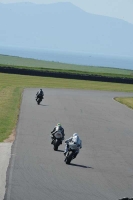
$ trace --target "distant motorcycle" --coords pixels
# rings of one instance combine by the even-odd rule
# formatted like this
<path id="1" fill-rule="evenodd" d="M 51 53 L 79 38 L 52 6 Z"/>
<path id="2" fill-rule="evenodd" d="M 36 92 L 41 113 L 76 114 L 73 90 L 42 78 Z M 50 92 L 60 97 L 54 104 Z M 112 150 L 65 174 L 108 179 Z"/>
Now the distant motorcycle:
<path id="1" fill-rule="evenodd" d="M 118 200 L 133 200 L 133 196 L 132 198 L 124 197 L 121 199 Z"/>
<path id="2" fill-rule="evenodd" d="M 70 164 L 72 160 L 76 157 L 78 150 L 77 144 L 72 143 L 74 142 L 68 142 L 70 143 L 66 145 L 68 145 L 68 151 L 65 156 L 65 160 L 64 160 L 66 164 Z"/>
<path id="3" fill-rule="evenodd" d="M 57 151 L 60 144 L 61 146 L 62 142 L 62 137 L 63 137 L 61 132 L 59 131 L 55 133 L 53 137 L 53 135 L 51 135 L 51 138 L 53 141 L 52 140 L 53 148 L 56 152 Z"/>
<path id="4" fill-rule="evenodd" d="M 43 98 L 44 97 L 39 95 L 37 96 L 36 94 L 36 101 L 38 105 L 39 105 Z"/>

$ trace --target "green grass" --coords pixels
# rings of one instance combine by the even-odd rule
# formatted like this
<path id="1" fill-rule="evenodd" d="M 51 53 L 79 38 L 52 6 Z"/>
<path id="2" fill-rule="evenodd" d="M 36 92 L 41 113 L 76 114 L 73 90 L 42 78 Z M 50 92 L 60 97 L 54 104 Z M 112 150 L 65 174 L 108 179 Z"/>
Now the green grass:
<path id="1" fill-rule="evenodd" d="M 15 126 L 17 120 L 17 116 L 19 112 L 19 109 L 20 95 L 19 95 L 21 92 L 22 91 L 21 88 L 9 86 L 5 87 L 1 87 L 0 96 L 1 97 L 0 100 L 0 141 L 2 141 L 7 138 L 11 133 L 13 129 Z"/>
<path id="2" fill-rule="evenodd" d="M 122 97 L 120 98 L 118 97 L 114 99 L 119 102 L 120 102 L 120 103 L 125 105 L 132 109 L 133 109 L 133 98 L 131 97 L 126 98 L 128 97 Z"/>
<path id="3" fill-rule="evenodd" d="M 17 119 L 17 117 L 19 113 L 19 109 L 21 97 L 21 94 L 24 88 L 65 88 L 76 89 L 95 90 L 116 91 L 133 92 L 133 86 L 128 84 L 111 83 L 101 82 L 90 81 L 78 80 L 63 79 L 57 78 L 53 78 L 41 77 L 31 76 L 17 75 L 0 73 L 0 142 L 4 141 L 9 136 L 16 125 Z"/>
<path id="4" fill-rule="evenodd" d="M 110 76 L 112 74 L 114 75 L 112 76 L 120 75 L 127 76 L 131 76 L 133 79 L 133 70 L 120 69 L 105 67 L 84 66 L 81 65 L 67 64 L 56 62 L 51 62 L 39 60 L 32 59 L 26 58 L 24 58 L 13 56 L 0 55 L 0 64 L 3 65 L 24 67 L 28 67 L 38 69 L 50 69 L 55 70 L 59 69 L 64 71 L 68 70 L 73 71 L 88 73 L 100 74 L 101 76 L 102 74 L 104 75 L 106 74 Z"/>
<path id="5" fill-rule="evenodd" d="M 108 73 L 91 72 L 80 71 L 74 70 L 61 69 L 47 68 L 32 67 L 26 66 L 15 66 L 7 65 L 9 66 L 5 65 L 0 65 L 0 67 L 9 68 L 22 69 L 26 69 L 35 71 L 46 72 L 50 72 L 63 73 L 63 74 L 65 73 L 69 74 L 67 73 L 71 74 L 90 75 L 96 76 L 111 77 L 115 78 L 113 77 L 119 78 L 117 77 L 122 78 L 128 78 L 133 79 L 133 76 L 131 75 L 118 74 Z"/>

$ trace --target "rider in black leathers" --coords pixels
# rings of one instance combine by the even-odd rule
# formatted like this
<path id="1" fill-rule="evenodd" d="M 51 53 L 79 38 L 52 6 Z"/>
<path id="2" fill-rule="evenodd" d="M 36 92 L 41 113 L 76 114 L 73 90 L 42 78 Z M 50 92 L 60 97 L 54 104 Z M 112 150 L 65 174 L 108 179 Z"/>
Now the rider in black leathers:
<path id="1" fill-rule="evenodd" d="M 41 89 L 37 92 L 36 97 L 36 102 L 38 98 L 42 98 L 43 100 L 44 93 L 42 89 Z"/>
<path id="2" fill-rule="evenodd" d="M 62 140 L 64 140 L 64 136 L 65 136 L 64 132 L 64 128 L 62 127 L 60 123 L 57 123 L 57 124 L 51 132 L 52 136 L 52 138 L 51 136 L 52 140 L 51 144 L 53 144 L 54 138 L 55 140 L 54 134 L 59 131 L 61 131 L 62 135 Z"/>

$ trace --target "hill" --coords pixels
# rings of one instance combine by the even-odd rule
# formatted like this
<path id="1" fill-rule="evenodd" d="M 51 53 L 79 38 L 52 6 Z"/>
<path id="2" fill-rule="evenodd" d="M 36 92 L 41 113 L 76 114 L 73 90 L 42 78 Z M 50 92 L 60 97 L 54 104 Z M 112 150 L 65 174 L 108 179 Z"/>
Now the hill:
<path id="1" fill-rule="evenodd" d="M 94 53 L 112 54 L 133 56 L 133 25 L 129 23 L 119 19 L 96 15 L 87 13 L 79 8 L 70 3 L 66 3 L 44 4 L 40 5 L 31 3 L 15 3 L 11 4 L 0 4 L 0 46 L 16 46 L 28 48 L 41 48 L 62 50 L 69 51 L 84 51 Z"/>

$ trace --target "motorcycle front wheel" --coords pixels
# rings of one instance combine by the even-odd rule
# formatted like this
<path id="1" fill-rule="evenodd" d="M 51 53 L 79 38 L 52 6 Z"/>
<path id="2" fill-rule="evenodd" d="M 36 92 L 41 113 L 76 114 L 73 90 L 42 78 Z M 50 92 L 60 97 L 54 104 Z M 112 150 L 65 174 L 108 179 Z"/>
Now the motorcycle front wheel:
<path id="1" fill-rule="evenodd" d="M 37 104 L 39 105 L 41 101 L 41 99 L 37 99 Z"/>

